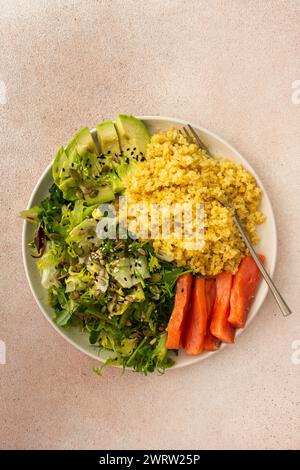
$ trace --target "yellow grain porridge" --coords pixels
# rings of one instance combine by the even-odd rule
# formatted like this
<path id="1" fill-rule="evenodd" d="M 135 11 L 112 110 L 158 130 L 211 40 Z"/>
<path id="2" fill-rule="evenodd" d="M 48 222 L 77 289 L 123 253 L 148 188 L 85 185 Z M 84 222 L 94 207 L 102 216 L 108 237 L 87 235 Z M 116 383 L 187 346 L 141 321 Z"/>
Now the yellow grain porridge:
<path id="1" fill-rule="evenodd" d="M 185 241 L 176 237 L 174 223 L 171 227 L 171 232 L 169 238 L 159 237 L 152 241 L 155 251 L 162 256 L 173 261 L 179 266 L 189 266 L 196 272 L 206 276 L 213 276 L 223 271 L 235 272 L 241 259 L 247 252 L 245 245 L 240 236 L 229 209 L 221 203 L 228 201 L 235 207 L 252 243 L 256 244 L 259 240 L 256 229 L 265 219 L 264 214 L 259 210 L 262 194 L 254 178 L 243 166 L 222 158 L 211 158 L 195 144 L 189 143 L 185 137 L 177 130 L 170 130 L 165 133 L 158 133 L 153 135 L 147 148 L 147 157 L 145 161 L 138 163 L 136 171 L 127 176 L 125 180 L 127 203 L 128 207 L 138 204 L 143 204 L 148 207 L 153 204 L 174 205 L 189 203 L 193 206 L 204 203 L 204 224 L 203 243 L 200 249 L 187 249 Z M 162 225 L 162 218 L 158 224 Z"/>

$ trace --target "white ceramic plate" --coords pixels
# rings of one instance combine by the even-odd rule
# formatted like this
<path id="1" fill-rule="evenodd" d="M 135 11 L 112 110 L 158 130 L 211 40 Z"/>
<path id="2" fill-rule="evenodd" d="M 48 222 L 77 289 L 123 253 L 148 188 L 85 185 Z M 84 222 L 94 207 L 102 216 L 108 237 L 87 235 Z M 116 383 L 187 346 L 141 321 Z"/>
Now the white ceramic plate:
<path id="1" fill-rule="evenodd" d="M 256 247 L 258 251 L 264 253 L 266 257 L 266 267 L 270 274 L 274 273 L 277 253 L 277 236 L 274 216 L 270 201 L 263 185 L 255 171 L 240 153 L 224 140 L 206 129 L 192 124 L 202 138 L 207 144 L 212 153 L 226 157 L 234 162 L 240 163 L 254 175 L 263 192 L 262 210 L 266 215 L 266 222 L 258 228 L 261 239 L 261 243 Z M 105 361 L 109 357 L 109 353 L 101 351 L 89 344 L 88 335 L 81 334 L 79 329 L 73 328 L 66 330 L 56 325 L 53 321 L 53 310 L 47 303 L 47 291 L 42 287 L 38 270 L 36 266 L 36 262 L 30 255 L 28 244 L 33 239 L 33 226 L 25 220 L 23 232 L 23 258 L 27 278 L 34 297 L 41 310 L 54 329 L 75 347 L 91 357 L 101 362 Z M 141 117 L 147 126 L 151 134 L 160 131 L 165 131 L 171 128 L 180 128 L 188 122 L 166 117 L 146 116 Z M 42 175 L 33 191 L 28 207 L 39 204 L 48 194 L 49 188 L 53 182 L 51 174 L 51 165 L 49 165 Z M 255 299 L 248 316 L 246 327 L 253 319 L 262 305 L 267 294 L 268 289 L 266 283 L 262 281 L 256 294 Z M 173 369 L 193 364 L 206 358 L 215 353 L 206 352 L 198 356 L 190 356 L 180 351 Z M 227 346 L 223 344 L 219 350 Z M 238 330 L 238 335 L 244 330 Z M 234 347 L 231 352 L 234 354 Z"/>

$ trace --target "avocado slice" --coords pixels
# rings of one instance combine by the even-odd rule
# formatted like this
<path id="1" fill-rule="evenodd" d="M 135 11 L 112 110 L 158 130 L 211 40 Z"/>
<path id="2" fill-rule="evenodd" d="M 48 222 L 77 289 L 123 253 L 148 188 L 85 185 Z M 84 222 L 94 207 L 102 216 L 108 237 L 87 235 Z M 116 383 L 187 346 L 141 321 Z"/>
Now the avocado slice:
<path id="1" fill-rule="evenodd" d="M 134 160 L 138 161 L 143 159 L 146 155 L 147 145 L 150 140 L 150 135 L 144 123 L 140 120 L 131 115 L 125 115 L 121 114 L 116 117 L 115 125 L 119 139 L 120 146 L 124 156 L 129 158 L 130 160 Z"/>
<path id="2" fill-rule="evenodd" d="M 123 181 L 124 176 L 135 169 L 137 161 L 144 159 L 150 136 L 147 129 L 142 121 L 130 115 L 118 115 L 115 124 L 110 120 L 96 126 L 98 141 L 96 144 L 87 126 L 77 132 L 65 149 L 61 147 L 56 156 L 52 168 L 53 180 L 62 191 L 66 200 L 73 200 L 81 196 L 89 204 L 94 204 L 112 201 L 115 193 L 121 192 L 125 187 Z M 98 142 L 103 156 L 98 154 Z"/>
<path id="3" fill-rule="evenodd" d="M 122 287 L 126 288 L 130 288 L 134 286 L 139 284 L 142 280 L 150 277 L 150 275 L 147 264 L 147 260 L 145 256 L 139 256 L 135 258 L 131 257 L 127 258 L 122 258 L 114 262 L 114 267 L 109 266 L 108 271 L 113 278 L 117 280 Z"/>
<path id="4" fill-rule="evenodd" d="M 66 149 L 66 152 L 68 156 L 70 155 L 74 148 L 75 148 L 80 156 L 84 155 L 87 152 L 97 154 L 97 150 L 96 145 L 90 132 L 88 127 L 84 127 L 78 131 L 68 145 Z"/>
<path id="5" fill-rule="evenodd" d="M 87 127 L 78 131 L 66 148 L 62 147 L 59 149 L 52 166 L 52 175 L 55 182 L 60 188 L 60 186 L 64 180 L 68 180 L 67 187 L 70 188 L 73 180 L 75 185 L 78 178 L 79 180 L 79 175 L 74 168 L 82 156 L 82 158 L 87 154 L 91 154 L 92 157 L 97 152 L 95 143 Z M 94 160 L 96 162 L 96 155 Z"/>
<path id="6" fill-rule="evenodd" d="M 129 173 L 135 171 L 137 162 L 145 159 L 148 144 L 150 140 L 150 135 L 144 123 L 140 120 L 130 115 L 118 115 L 116 118 L 115 125 L 119 139 L 120 146 L 122 155 L 120 163 L 116 168 L 116 172 L 121 180 Z"/>
<path id="7" fill-rule="evenodd" d="M 65 169 L 68 175 L 73 176 L 76 180 L 80 180 L 80 174 L 82 170 L 80 167 L 87 168 L 86 172 L 90 175 L 97 174 L 100 170 L 100 166 L 97 161 L 97 148 L 89 129 L 86 127 L 78 131 L 70 142 L 67 146 L 65 152 L 67 156 L 68 164 Z"/>
<path id="8" fill-rule="evenodd" d="M 120 148 L 118 136 L 113 121 L 107 121 L 96 125 L 96 129 L 98 140 L 100 145 L 101 153 L 104 155 L 112 154 L 113 155 L 119 156 L 120 152 Z"/>
<path id="9" fill-rule="evenodd" d="M 80 197 L 85 199 L 88 204 L 108 202 L 114 199 L 114 192 L 110 184 L 109 178 L 102 174 L 102 167 L 97 157 L 97 148 L 88 128 L 86 127 L 77 132 L 65 149 L 61 147 L 58 152 L 52 166 L 52 172 L 53 178 L 58 187 L 63 191 L 64 198 L 68 200 L 73 200 Z"/>
<path id="10" fill-rule="evenodd" d="M 111 121 L 107 121 L 97 125 L 96 126 L 97 135 L 102 155 L 100 157 L 102 160 L 105 156 L 105 163 L 110 169 L 114 170 L 111 174 L 110 182 L 115 193 L 119 193 L 125 189 L 125 187 L 122 181 L 118 175 L 121 170 L 125 164 L 125 160 L 122 155 L 119 143 L 119 139 L 114 123 Z"/>
<path id="11" fill-rule="evenodd" d="M 139 283 L 139 281 L 136 277 L 132 275 L 130 263 L 130 258 L 121 258 L 114 262 L 113 267 L 109 265 L 107 267 L 109 273 L 121 286 L 125 288 L 129 288 Z"/>
<path id="12" fill-rule="evenodd" d="M 138 119 L 129 115 L 117 115 L 115 126 L 112 121 L 107 121 L 101 124 L 96 125 L 97 135 L 102 154 L 105 156 L 105 163 L 116 173 L 111 175 L 111 184 L 115 193 L 121 192 L 125 187 L 122 180 L 127 174 L 135 169 L 137 161 L 143 159 L 147 144 L 151 138 L 144 124 Z"/>
<path id="13" fill-rule="evenodd" d="M 142 279 L 146 279 L 150 277 L 150 273 L 148 268 L 148 264 L 146 256 L 142 255 L 140 255 L 131 260 L 130 264 L 132 273 L 137 277 L 141 277 Z"/>
<path id="14" fill-rule="evenodd" d="M 94 188 L 90 194 L 84 196 L 84 198 L 88 205 L 99 204 L 101 204 L 112 201 L 114 200 L 115 194 L 111 186 L 107 185 L 108 186 L 102 186 L 98 188 Z"/>

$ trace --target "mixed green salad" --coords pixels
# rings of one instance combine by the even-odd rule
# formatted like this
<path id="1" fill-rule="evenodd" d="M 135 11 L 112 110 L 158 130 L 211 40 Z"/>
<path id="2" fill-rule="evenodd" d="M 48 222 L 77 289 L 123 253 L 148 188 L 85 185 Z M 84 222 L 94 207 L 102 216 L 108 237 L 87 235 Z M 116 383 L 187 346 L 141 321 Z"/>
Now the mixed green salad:
<path id="1" fill-rule="evenodd" d="M 52 167 L 53 184 L 49 190 L 49 196 L 38 205 L 24 211 L 20 215 L 35 226 L 35 234 L 30 246 L 41 274 L 41 283 L 48 292 L 49 304 L 53 307 L 55 323 L 64 328 L 78 327 L 88 334 L 90 344 L 112 352 L 106 364 L 130 367 L 146 374 L 155 370 L 162 371 L 173 364 L 166 347 L 166 328 L 172 310 L 176 280 L 184 270 L 156 256 L 150 243 L 136 240 L 127 233 L 121 237 L 110 238 L 111 219 L 104 227 L 107 236 L 97 236 L 97 224 L 110 216 L 100 210 L 99 205 L 108 202 L 116 203 L 118 195 L 125 191 L 124 177 L 146 158 L 147 146 L 150 136 L 144 124 L 133 116 L 119 115 L 114 123 L 110 121 L 96 126 L 97 138 L 93 137 L 88 128 L 84 128 L 76 134 L 66 148 L 60 147 Z"/>

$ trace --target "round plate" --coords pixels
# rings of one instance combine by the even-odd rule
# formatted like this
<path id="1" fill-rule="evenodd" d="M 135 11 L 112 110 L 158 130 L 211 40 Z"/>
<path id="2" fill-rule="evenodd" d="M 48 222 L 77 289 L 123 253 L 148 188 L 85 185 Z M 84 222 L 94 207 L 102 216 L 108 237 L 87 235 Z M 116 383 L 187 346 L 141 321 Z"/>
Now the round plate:
<path id="1" fill-rule="evenodd" d="M 261 238 L 261 242 L 257 247 L 257 251 L 266 254 L 266 268 L 272 277 L 275 267 L 277 252 L 277 236 L 275 220 L 271 204 L 266 191 L 261 181 L 255 171 L 240 153 L 224 140 L 208 130 L 193 124 L 192 125 L 199 133 L 200 137 L 205 141 L 212 153 L 220 155 L 241 164 L 253 174 L 262 190 L 263 194 L 261 208 L 266 216 L 266 222 L 257 228 Z M 81 333 L 77 327 L 66 330 L 56 325 L 53 321 L 53 309 L 47 304 L 47 290 L 42 287 L 39 272 L 36 265 L 36 261 L 31 257 L 28 244 L 33 238 L 34 227 L 29 223 L 24 221 L 22 245 L 24 266 L 27 278 L 33 295 L 42 312 L 53 327 L 60 334 L 70 343 L 78 349 L 98 361 L 103 362 L 110 356 L 109 352 L 101 351 L 96 347 L 89 344 L 88 336 Z M 151 116 L 141 116 L 151 135 L 158 131 L 165 131 L 171 128 L 180 128 L 189 123 L 174 118 Z M 53 182 L 50 164 L 43 173 L 34 189 L 29 202 L 28 208 L 39 204 L 48 194 L 49 188 Z M 196 356 L 188 356 L 181 350 L 172 369 L 181 367 L 196 363 L 223 349 L 227 345 L 223 344 L 217 352 L 206 352 Z M 267 294 L 268 289 L 265 282 L 261 282 L 248 316 L 246 327 L 253 319 L 262 305 Z M 238 335 L 244 330 L 238 330 Z"/>

